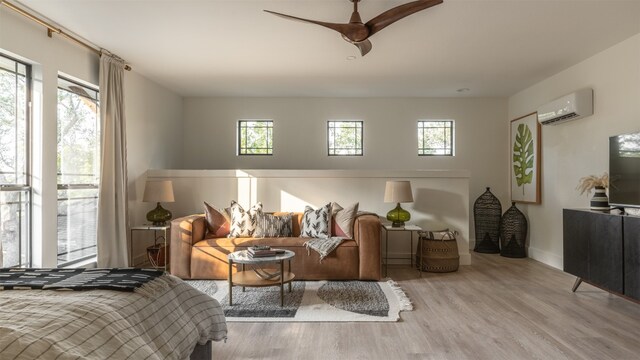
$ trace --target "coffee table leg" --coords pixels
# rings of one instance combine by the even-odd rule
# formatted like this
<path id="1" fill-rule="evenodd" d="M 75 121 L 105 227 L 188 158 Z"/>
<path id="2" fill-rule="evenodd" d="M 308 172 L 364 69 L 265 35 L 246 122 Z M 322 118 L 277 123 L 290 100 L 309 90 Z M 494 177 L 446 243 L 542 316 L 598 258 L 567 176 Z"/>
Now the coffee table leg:
<path id="1" fill-rule="evenodd" d="M 229 266 L 228 270 L 229 272 L 228 276 L 229 288 L 228 296 L 229 298 L 229 304 L 231 307 L 232 303 L 232 289 L 233 285 L 232 280 L 232 264 L 233 264 L 232 260 L 229 260 L 228 264 Z"/>
<path id="2" fill-rule="evenodd" d="M 280 291 L 281 303 L 281 307 L 285 306 L 284 305 L 284 261 L 282 260 L 280 260 Z"/>
<path id="3" fill-rule="evenodd" d="M 290 294 L 292 291 L 292 283 L 291 281 L 288 283 L 289 289 Z M 288 260 L 289 268 L 289 272 L 291 272 L 291 260 Z"/>
<path id="4" fill-rule="evenodd" d="M 245 265 L 243 262 L 242 266 L 242 270 L 244 273 L 245 269 Z M 245 292 L 245 286 L 242 286 L 242 292 Z"/>

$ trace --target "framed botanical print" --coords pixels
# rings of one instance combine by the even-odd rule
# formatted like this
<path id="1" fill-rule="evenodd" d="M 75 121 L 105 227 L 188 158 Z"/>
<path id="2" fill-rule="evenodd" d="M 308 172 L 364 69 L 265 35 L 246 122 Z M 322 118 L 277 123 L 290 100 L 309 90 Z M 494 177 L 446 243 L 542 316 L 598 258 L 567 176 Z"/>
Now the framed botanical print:
<path id="1" fill-rule="evenodd" d="M 540 125 L 537 119 L 537 114 L 535 112 L 513 120 L 510 122 L 510 158 L 511 164 L 510 168 L 511 198 L 513 202 L 540 204 L 541 142 L 541 132 Z"/>

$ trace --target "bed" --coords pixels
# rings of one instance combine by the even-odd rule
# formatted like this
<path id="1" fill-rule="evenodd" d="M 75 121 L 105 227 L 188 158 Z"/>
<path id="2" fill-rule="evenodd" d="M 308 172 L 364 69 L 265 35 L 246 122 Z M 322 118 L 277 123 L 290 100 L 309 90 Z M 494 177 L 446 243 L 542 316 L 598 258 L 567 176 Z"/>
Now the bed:
<path id="1" fill-rule="evenodd" d="M 27 290 L 0 290 L 0 359 L 11 359 L 186 359 L 211 358 L 211 341 L 226 340 L 227 329 L 223 312 L 220 305 L 216 300 L 192 287 L 177 277 L 165 273 L 133 291 L 94 290 L 80 291 L 31 289 Z"/>

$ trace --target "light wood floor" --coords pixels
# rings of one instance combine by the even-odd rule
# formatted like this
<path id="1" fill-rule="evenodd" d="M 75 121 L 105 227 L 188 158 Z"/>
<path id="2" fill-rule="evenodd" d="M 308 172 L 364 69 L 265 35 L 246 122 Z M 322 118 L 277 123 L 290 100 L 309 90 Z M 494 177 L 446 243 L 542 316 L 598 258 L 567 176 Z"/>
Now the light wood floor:
<path id="1" fill-rule="evenodd" d="M 509 259 L 498 256 L 473 253 L 472 266 L 463 266 L 457 273 L 443 274 L 424 273 L 422 278 L 408 267 L 389 268 L 390 277 L 399 282 L 414 303 L 414 311 L 401 313 L 402 321 L 395 323 L 229 323 L 228 343 L 213 343 L 213 359 L 492 359 L 640 359 L 640 305 L 583 283 L 575 294 L 570 291 L 574 277 L 530 259 Z"/>

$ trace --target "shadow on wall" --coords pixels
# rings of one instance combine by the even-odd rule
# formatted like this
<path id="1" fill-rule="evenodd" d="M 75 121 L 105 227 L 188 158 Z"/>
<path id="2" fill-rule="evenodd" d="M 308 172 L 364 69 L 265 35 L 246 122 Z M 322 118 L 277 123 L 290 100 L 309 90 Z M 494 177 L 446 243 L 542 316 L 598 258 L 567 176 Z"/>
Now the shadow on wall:
<path id="1" fill-rule="evenodd" d="M 452 226 L 450 219 L 464 219 L 467 213 L 465 206 L 465 201 L 460 193 L 424 188 L 418 188 L 413 191 L 415 193 L 413 207 L 414 211 L 430 215 L 430 221 L 425 220 L 421 221 L 417 224 L 423 228 L 428 229 L 442 229 Z M 461 230 L 459 229 L 451 229 L 454 230 Z"/>

